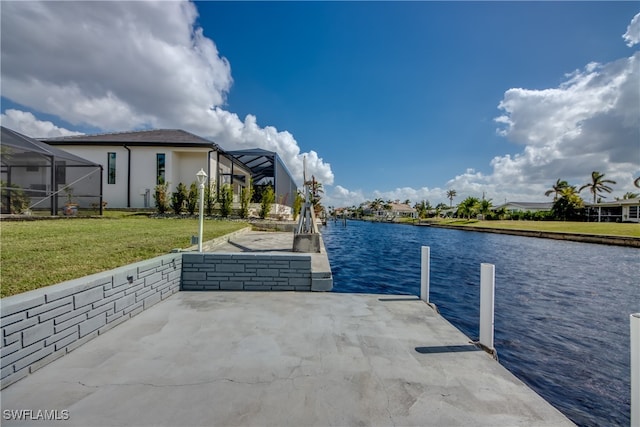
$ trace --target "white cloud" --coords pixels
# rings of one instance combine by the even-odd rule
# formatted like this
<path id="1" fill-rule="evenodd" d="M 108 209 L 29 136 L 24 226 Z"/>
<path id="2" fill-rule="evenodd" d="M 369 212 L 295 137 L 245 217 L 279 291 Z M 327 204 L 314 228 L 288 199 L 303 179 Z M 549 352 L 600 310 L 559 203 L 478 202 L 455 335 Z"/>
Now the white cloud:
<path id="1" fill-rule="evenodd" d="M 366 198 L 370 200 L 377 198 L 418 201 L 426 198 L 433 204 L 446 200 L 446 189 L 455 189 L 457 193 L 454 204 L 469 196 L 492 198 L 495 205 L 506 201 L 551 201 L 543 194 L 559 178 L 578 186 L 589 182 L 592 171 L 597 170 L 616 182 L 613 194 L 607 196 L 608 201 L 629 191 L 637 191 L 632 180 L 640 175 L 640 52 L 635 52 L 632 56 L 603 64 L 592 63 L 566 76 L 565 81 L 557 87 L 540 90 L 513 88 L 506 91 L 498 107 L 504 113 L 495 119 L 499 126 L 498 133 L 523 148 L 515 155 L 497 156 L 490 161 L 491 173 L 481 173 L 471 168 L 448 181 L 445 189 L 427 189 L 400 188 L 390 191 L 375 191 Z"/>
<path id="2" fill-rule="evenodd" d="M 558 178 L 564 179 L 575 185 L 586 183 L 592 170 L 597 170 L 618 181 L 617 187 L 623 192 L 631 188 L 631 177 L 640 170 L 640 52 L 629 57 L 605 64 L 589 64 L 582 70 L 578 70 L 567 76 L 567 80 L 557 88 L 542 90 L 508 89 L 499 107 L 505 113 L 495 120 L 501 125 L 499 133 L 511 141 L 525 146 L 522 152 L 513 156 L 500 156 L 492 160 L 493 173 L 484 178 L 486 184 L 494 187 L 495 191 L 516 190 L 525 196 L 539 198 L 542 191 Z M 465 173 L 464 178 L 458 176 L 453 184 L 464 184 L 469 175 Z"/>
<path id="3" fill-rule="evenodd" d="M 322 202 L 324 206 L 344 207 L 349 206 L 359 206 L 363 201 L 367 200 L 361 190 L 352 191 L 340 185 L 337 185 L 332 188 L 324 187 L 325 193 Z"/>
<path id="4" fill-rule="evenodd" d="M 242 121 L 238 116 L 223 109 L 233 82 L 230 63 L 218 51 L 215 43 L 196 26 L 197 10 L 193 3 L 184 1 L 112 2 L 5 2 L 2 6 L 1 24 L 2 36 L 2 96 L 40 112 L 56 116 L 76 126 L 87 125 L 107 131 L 119 131 L 147 128 L 180 128 L 213 139 L 226 149 L 257 147 L 278 151 L 297 179 L 302 182 L 302 157 L 306 154 L 309 173 L 326 184 L 333 184 L 332 168 L 313 151 L 301 154 L 296 139 L 289 133 L 269 126 L 260 127 L 255 116 L 249 115 Z"/>
<path id="5" fill-rule="evenodd" d="M 640 12 L 633 17 L 633 18 L 628 27 L 626 33 L 621 37 L 627 42 L 627 46 L 631 47 L 636 44 L 640 43 Z"/>
<path id="6" fill-rule="evenodd" d="M 31 112 L 25 112 L 13 109 L 9 109 L 0 115 L 0 120 L 3 126 L 19 132 L 25 135 L 33 137 L 41 137 L 43 138 L 65 136 L 80 135 L 83 133 L 68 130 L 57 126 L 51 122 L 38 120 Z"/>

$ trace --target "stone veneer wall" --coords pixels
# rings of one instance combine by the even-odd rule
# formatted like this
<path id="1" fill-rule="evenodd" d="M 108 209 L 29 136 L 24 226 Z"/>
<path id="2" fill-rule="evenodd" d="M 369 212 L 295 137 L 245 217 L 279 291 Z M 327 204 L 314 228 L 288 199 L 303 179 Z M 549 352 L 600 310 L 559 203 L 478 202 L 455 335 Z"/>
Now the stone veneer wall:
<path id="1" fill-rule="evenodd" d="M 162 256 L 116 269 L 9 297 L 0 300 L 1 316 L 0 323 L 2 334 L 0 342 L 1 364 L 1 389 L 9 385 L 103 333 L 178 291 L 180 287 L 183 254 L 177 253 Z"/>
<path id="2" fill-rule="evenodd" d="M 200 290 L 233 290 L 256 291 L 312 291 L 311 255 L 305 254 L 226 253 L 183 253 L 182 269 L 182 283 L 181 290 L 189 291 Z"/>

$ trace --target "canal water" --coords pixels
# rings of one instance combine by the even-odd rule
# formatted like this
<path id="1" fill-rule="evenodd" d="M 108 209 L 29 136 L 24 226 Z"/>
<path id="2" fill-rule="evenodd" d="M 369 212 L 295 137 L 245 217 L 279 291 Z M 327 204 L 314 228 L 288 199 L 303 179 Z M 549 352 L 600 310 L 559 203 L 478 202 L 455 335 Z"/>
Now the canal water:
<path id="1" fill-rule="evenodd" d="M 407 225 L 348 221 L 346 228 L 341 222 L 330 222 L 322 231 L 333 274 L 335 292 L 420 295 L 420 246 L 431 247 L 430 302 L 435 303 L 443 316 L 473 340 L 478 340 L 480 263 L 495 264 L 495 345 L 500 362 L 513 373 L 577 424 L 583 426 L 628 426 L 630 421 L 630 314 L 640 312 L 640 250 L 632 248 Z"/>

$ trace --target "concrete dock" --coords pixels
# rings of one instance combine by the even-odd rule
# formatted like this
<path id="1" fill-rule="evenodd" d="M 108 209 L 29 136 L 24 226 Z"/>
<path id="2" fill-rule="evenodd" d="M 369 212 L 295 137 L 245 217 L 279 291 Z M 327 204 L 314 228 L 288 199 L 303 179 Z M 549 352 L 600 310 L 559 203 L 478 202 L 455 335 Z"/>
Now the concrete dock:
<path id="1" fill-rule="evenodd" d="M 178 292 L 2 390 L 2 425 L 119 426 L 451 426 L 573 426 L 568 419 L 488 355 L 471 344 L 468 338 L 417 297 L 403 296 L 302 292 Z M 277 250 L 279 246 L 266 235 L 248 233 L 218 247 L 223 252 L 228 244 L 239 250 Z M 13 411 L 29 410 L 31 419 L 40 411 L 57 411 L 60 421 L 16 420 Z M 273 239 L 288 239 L 273 233 Z"/>

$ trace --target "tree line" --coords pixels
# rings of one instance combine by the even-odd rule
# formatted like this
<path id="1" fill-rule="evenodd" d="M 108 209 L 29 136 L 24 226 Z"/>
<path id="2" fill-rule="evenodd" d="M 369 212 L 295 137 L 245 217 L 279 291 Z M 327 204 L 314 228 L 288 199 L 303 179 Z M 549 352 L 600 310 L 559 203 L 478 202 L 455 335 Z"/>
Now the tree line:
<path id="1" fill-rule="evenodd" d="M 513 212 L 509 214 L 503 210 L 491 210 L 491 201 L 469 197 L 462 201 L 458 206 L 457 215 L 463 217 L 469 218 L 479 214 L 490 219 L 497 219 L 509 216 L 513 219 L 571 220 L 584 220 L 585 202 L 579 194 L 586 189 L 590 194 L 594 204 L 601 203 L 605 197 L 604 193 L 610 193 L 614 190 L 610 185 L 616 185 L 616 181 L 606 178 L 604 173 L 593 170 L 590 181 L 578 187 L 570 184 L 565 180 L 559 179 L 544 194 L 548 197 L 554 195 L 552 209 L 547 212 Z M 634 199 L 640 197 L 640 193 L 628 192 L 623 195 L 622 199 Z M 456 194 L 456 190 L 449 190 L 446 195 L 452 202 Z M 640 189 L 640 176 L 634 180 L 634 185 Z"/>
<path id="2" fill-rule="evenodd" d="M 446 196 L 449 201 L 449 205 L 442 202 L 433 207 L 427 199 L 413 204 L 419 218 L 449 216 L 468 219 L 480 216 L 484 219 L 509 219 L 544 220 L 577 220 L 584 219 L 585 203 L 580 195 L 585 189 L 589 192 L 594 204 L 602 202 L 605 193 L 611 193 L 616 182 L 606 178 L 605 174 L 593 170 L 590 181 L 581 186 L 570 185 L 567 181 L 559 179 L 545 192 L 545 196 L 554 196 L 552 208 L 548 211 L 507 212 L 505 208 L 495 209 L 491 199 L 479 198 L 471 196 L 467 197 L 454 207 L 453 202 L 458 192 L 454 189 L 447 189 Z M 372 201 L 366 201 L 359 205 L 345 208 L 349 216 L 356 217 L 364 217 L 366 211 L 378 211 L 391 210 L 394 202 L 378 198 Z M 640 193 L 628 192 L 623 195 L 622 199 L 632 199 L 640 197 Z M 634 185 L 640 189 L 640 176 L 634 180 Z M 329 207 L 330 215 L 335 215 L 335 208 Z M 411 206 L 410 200 L 405 200 L 404 204 Z"/>

